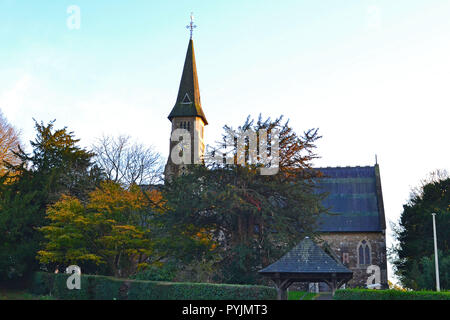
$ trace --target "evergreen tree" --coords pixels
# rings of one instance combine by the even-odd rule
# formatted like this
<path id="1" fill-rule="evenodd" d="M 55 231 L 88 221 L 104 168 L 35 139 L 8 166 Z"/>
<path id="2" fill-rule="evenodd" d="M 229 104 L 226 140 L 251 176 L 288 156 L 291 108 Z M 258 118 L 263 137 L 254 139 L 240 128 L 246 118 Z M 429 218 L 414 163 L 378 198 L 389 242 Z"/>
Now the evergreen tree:
<path id="1" fill-rule="evenodd" d="M 436 218 L 438 246 L 439 251 L 441 280 L 441 288 L 450 289 L 450 283 L 448 282 L 449 272 L 446 268 L 450 259 L 450 220 L 450 178 L 447 176 L 446 178 L 436 179 L 423 184 L 422 187 L 412 193 L 409 202 L 403 206 L 403 211 L 400 218 L 399 226 L 395 228 L 395 235 L 399 245 L 393 250 L 394 254 L 392 260 L 398 276 L 403 286 L 414 289 L 435 289 L 434 246 L 433 229 L 431 212 L 437 213 Z"/>
<path id="2" fill-rule="evenodd" d="M 167 202 L 167 212 L 163 215 L 164 225 L 172 240 L 173 252 L 179 252 L 179 257 L 185 259 L 189 257 L 196 260 L 208 258 L 216 260 L 216 280 L 221 282 L 236 283 L 254 283 L 258 281 L 256 270 L 272 262 L 306 234 L 313 235 L 315 227 L 316 218 L 326 210 L 320 205 L 324 195 L 316 193 L 313 178 L 321 174 L 311 168 L 311 160 L 317 157 L 314 152 L 315 142 L 319 137 L 316 130 L 309 130 L 301 137 L 296 134 L 287 122 L 283 123 L 281 117 L 273 121 L 269 119 L 263 121 L 261 115 L 256 123 L 248 117 L 244 125 L 235 130 L 225 126 L 226 136 L 231 130 L 238 136 L 250 130 L 256 132 L 258 140 L 263 138 L 259 136 L 262 128 L 268 131 L 269 141 L 275 139 L 274 131 L 279 130 L 279 172 L 274 175 L 260 175 L 264 164 L 251 162 L 248 138 L 245 148 L 245 163 L 225 164 L 219 161 L 206 161 L 206 166 L 191 166 L 186 173 L 166 183 L 163 195 Z M 238 141 L 232 142 L 231 157 L 236 160 L 238 156 L 236 149 Z M 271 152 L 271 145 L 268 141 L 266 150 L 264 143 L 262 151 Z M 214 151 L 222 153 L 221 143 Z"/>
<path id="3" fill-rule="evenodd" d="M 38 268 L 36 254 L 42 237 L 37 229 L 47 224 L 44 218 L 47 207 L 57 201 L 64 194 L 74 196 L 84 200 L 87 195 L 101 181 L 101 172 L 95 167 L 91 161 L 93 154 L 81 148 L 76 144 L 80 141 L 74 138 L 73 132 L 68 132 L 66 128 L 54 130 L 54 121 L 46 125 L 35 121 L 36 139 L 31 142 L 32 153 L 28 154 L 20 148 L 16 155 L 20 160 L 19 164 L 6 163 L 7 172 L 2 178 L 0 194 L 0 280 L 6 280 L 21 277 Z"/>

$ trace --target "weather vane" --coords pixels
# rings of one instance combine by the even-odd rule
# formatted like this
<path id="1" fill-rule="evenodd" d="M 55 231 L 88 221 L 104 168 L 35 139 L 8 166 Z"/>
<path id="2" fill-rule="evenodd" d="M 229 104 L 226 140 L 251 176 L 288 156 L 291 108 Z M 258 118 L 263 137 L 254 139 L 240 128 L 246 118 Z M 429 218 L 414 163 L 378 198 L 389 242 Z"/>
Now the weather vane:
<path id="1" fill-rule="evenodd" d="M 191 19 L 190 24 L 185 27 L 188 29 L 190 29 L 190 39 L 192 39 L 193 31 L 193 29 L 197 27 L 198 26 L 194 25 L 194 19 L 193 12 L 191 12 L 190 19 Z"/>

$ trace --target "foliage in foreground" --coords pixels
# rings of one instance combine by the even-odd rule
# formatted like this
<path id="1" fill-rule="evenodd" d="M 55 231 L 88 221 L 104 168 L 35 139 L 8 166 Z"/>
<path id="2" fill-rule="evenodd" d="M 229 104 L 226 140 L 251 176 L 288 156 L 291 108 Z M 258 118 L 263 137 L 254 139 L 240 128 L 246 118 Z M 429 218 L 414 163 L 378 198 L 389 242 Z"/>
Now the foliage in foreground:
<path id="1" fill-rule="evenodd" d="M 167 282 L 145 281 L 121 279 L 103 276 L 81 275 L 81 290 L 68 290 L 66 283 L 69 275 L 65 274 L 54 274 L 38 272 L 34 274 L 32 285 L 32 293 L 39 295 L 50 295 L 59 299 L 70 300 L 74 299 L 89 300 L 192 300 L 196 299 L 201 300 L 271 300 L 276 299 L 276 288 L 262 286 L 240 285 L 197 283 L 187 283 Z"/>
<path id="2" fill-rule="evenodd" d="M 450 300 L 450 292 L 448 291 L 443 292 L 425 291 L 410 291 L 388 290 L 355 289 L 346 289 L 342 290 L 337 290 L 334 296 L 334 300 Z"/>
<path id="3" fill-rule="evenodd" d="M 47 295 L 34 295 L 27 292 L 14 290 L 0 290 L 0 300 L 53 300 L 55 299 L 51 296 Z"/>
<path id="4" fill-rule="evenodd" d="M 279 131 L 279 171 L 273 175 L 261 175 L 262 164 L 250 161 L 249 143 L 244 143 L 246 152 L 240 157 L 237 148 L 238 143 L 231 142 L 231 148 L 222 151 L 220 143 L 215 153 L 226 153 L 235 164 L 221 163 L 214 157 L 206 157 L 206 166 L 191 166 L 185 174 L 174 178 L 164 187 L 163 196 L 167 203 L 167 209 L 161 217 L 162 234 L 171 239 L 173 244 L 171 252 L 180 260 L 214 261 L 212 281 L 224 283 L 256 283 L 260 280 L 257 275 L 257 270 L 277 259 L 305 235 L 313 235 L 318 216 L 326 211 L 321 204 L 324 196 L 316 191 L 313 179 L 320 174 L 311 168 L 311 160 L 317 157 L 314 152 L 316 140 L 320 138 L 316 130 L 308 130 L 303 136 L 297 135 L 287 122 L 283 123 L 281 117 L 273 121 L 269 119 L 263 121 L 261 117 L 256 122 L 248 119 L 237 131 L 225 126 L 224 140 L 230 131 L 234 132 L 236 137 L 241 137 L 249 130 L 255 132 L 261 154 L 268 153 L 274 161 L 275 154 L 272 143 L 276 136 L 274 132 Z M 200 246 L 192 242 L 197 235 L 209 242 L 210 245 Z M 260 135 L 265 129 L 269 138 Z"/>
<path id="5" fill-rule="evenodd" d="M 91 160 L 93 154 L 78 146 L 79 140 L 75 138 L 72 132 L 68 132 L 66 128 L 55 130 L 53 121 L 46 125 L 36 122 L 35 127 L 37 132 L 35 140 L 31 142 L 32 152 L 28 154 L 18 147 L 18 151 L 15 155 L 17 160 L 13 163 L 6 163 L 7 171 L 0 179 L 0 281 L 14 280 L 25 276 L 38 268 L 36 256 L 42 236 L 37 229 L 48 224 L 45 220 L 45 212 L 48 206 L 53 204 L 64 194 L 76 197 L 80 199 L 85 199 L 88 193 L 96 188 L 102 176 Z"/>
<path id="6" fill-rule="evenodd" d="M 127 277 L 150 263 L 155 256 L 154 244 L 151 227 L 151 219 L 153 214 L 158 214 L 158 207 L 154 204 L 161 200 L 160 194 L 155 191 L 144 192 L 137 186 L 132 186 L 128 191 L 115 182 L 103 182 L 101 187 L 90 193 L 88 203 L 84 204 L 76 198 L 65 196 L 49 208 L 46 216 L 50 221 L 49 225 L 40 228 L 47 240 L 44 249 L 38 252 L 38 258 L 41 263 L 63 269 L 72 264 L 79 265 L 84 272 L 101 271 L 114 276 Z"/>
<path id="7" fill-rule="evenodd" d="M 168 262 L 163 264 L 162 266 L 150 266 L 134 275 L 129 278 L 136 280 L 155 281 L 173 281 L 177 274 L 178 269 L 175 263 Z"/>
<path id="8" fill-rule="evenodd" d="M 395 235 L 399 245 L 392 251 L 392 261 L 397 275 L 403 287 L 417 290 L 421 289 L 430 290 L 434 289 L 436 284 L 435 273 L 433 228 L 431 213 L 436 213 L 437 243 L 439 254 L 440 280 L 441 288 L 450 289 L 450 232 L 447 232 L 450 228 L 450 177 L 443 175 L 438 175 L 429 181 L 423 182 L 421 187 L 414 190 L 408 203 L 404 205 L 398 226 L 394 227 Z"/>

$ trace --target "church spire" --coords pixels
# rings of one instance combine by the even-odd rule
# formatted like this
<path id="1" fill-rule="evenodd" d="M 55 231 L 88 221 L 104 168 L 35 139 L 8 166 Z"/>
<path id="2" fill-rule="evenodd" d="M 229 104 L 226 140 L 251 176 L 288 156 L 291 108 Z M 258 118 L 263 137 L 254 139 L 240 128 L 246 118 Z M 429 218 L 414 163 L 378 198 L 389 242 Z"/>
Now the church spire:
<path id="1" fill-rule="evenodd" d="M 195 56 L 192 37 L 192 31 L 195 26 L 193 25 L 192 16 L 191 17 L 191 23 L 189 27 L 191 28 L 191 38 L 190 38 L 185 61 L 177 98 L 175 105 L 168 117 L 171 122 L 174 117 L 200 117 L 207 126 L 207 121 L 201 106 L 200 95 L 197 72 Z"/>

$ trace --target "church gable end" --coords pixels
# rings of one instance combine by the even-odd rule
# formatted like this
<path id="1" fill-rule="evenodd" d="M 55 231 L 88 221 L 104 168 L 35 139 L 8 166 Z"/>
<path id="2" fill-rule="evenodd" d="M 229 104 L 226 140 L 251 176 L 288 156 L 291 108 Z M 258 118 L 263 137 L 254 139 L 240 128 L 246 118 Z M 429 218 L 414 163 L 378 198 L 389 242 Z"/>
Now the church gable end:
<path id="1" fill-rule="evenodd" d="M 318 168 L 325 176 L 317 180 L 318 192 L 324 192 L 328 193 L 328 197 L 324 200 L 323 205 L 330 209 L 331 215 L 322 215 L 319 220 L 319 231 L 324 232 L 381 232 L 385 230 L 384 216 L 384 212 L 381 191 L 381 185 L 375 171 L 376 167 L 347 167 L 325 168 Z"/>
<path id="2" fill-rule="evenodd" d="M 320 236 L 333 250 L 344 265 L 353 271 L 353 279 L 347 284 L 351 287 L 366 287 L 369 275 L 366 269 L 372 265 L 379 267 L 380 273 L 380 280 L 382 287 L 387 288 L 387 264 L 386 257 L 385 216 L 381 188 L 379 168 L 378 164 L 374 166 L 357 167 L 318 168 L 325 176 L 317 180 L 318 192 L 325 192 L 329 194 L 322 204 L 328 208 L 331 215 L 322 215 L 319 220 L 319 228 Z"/>

